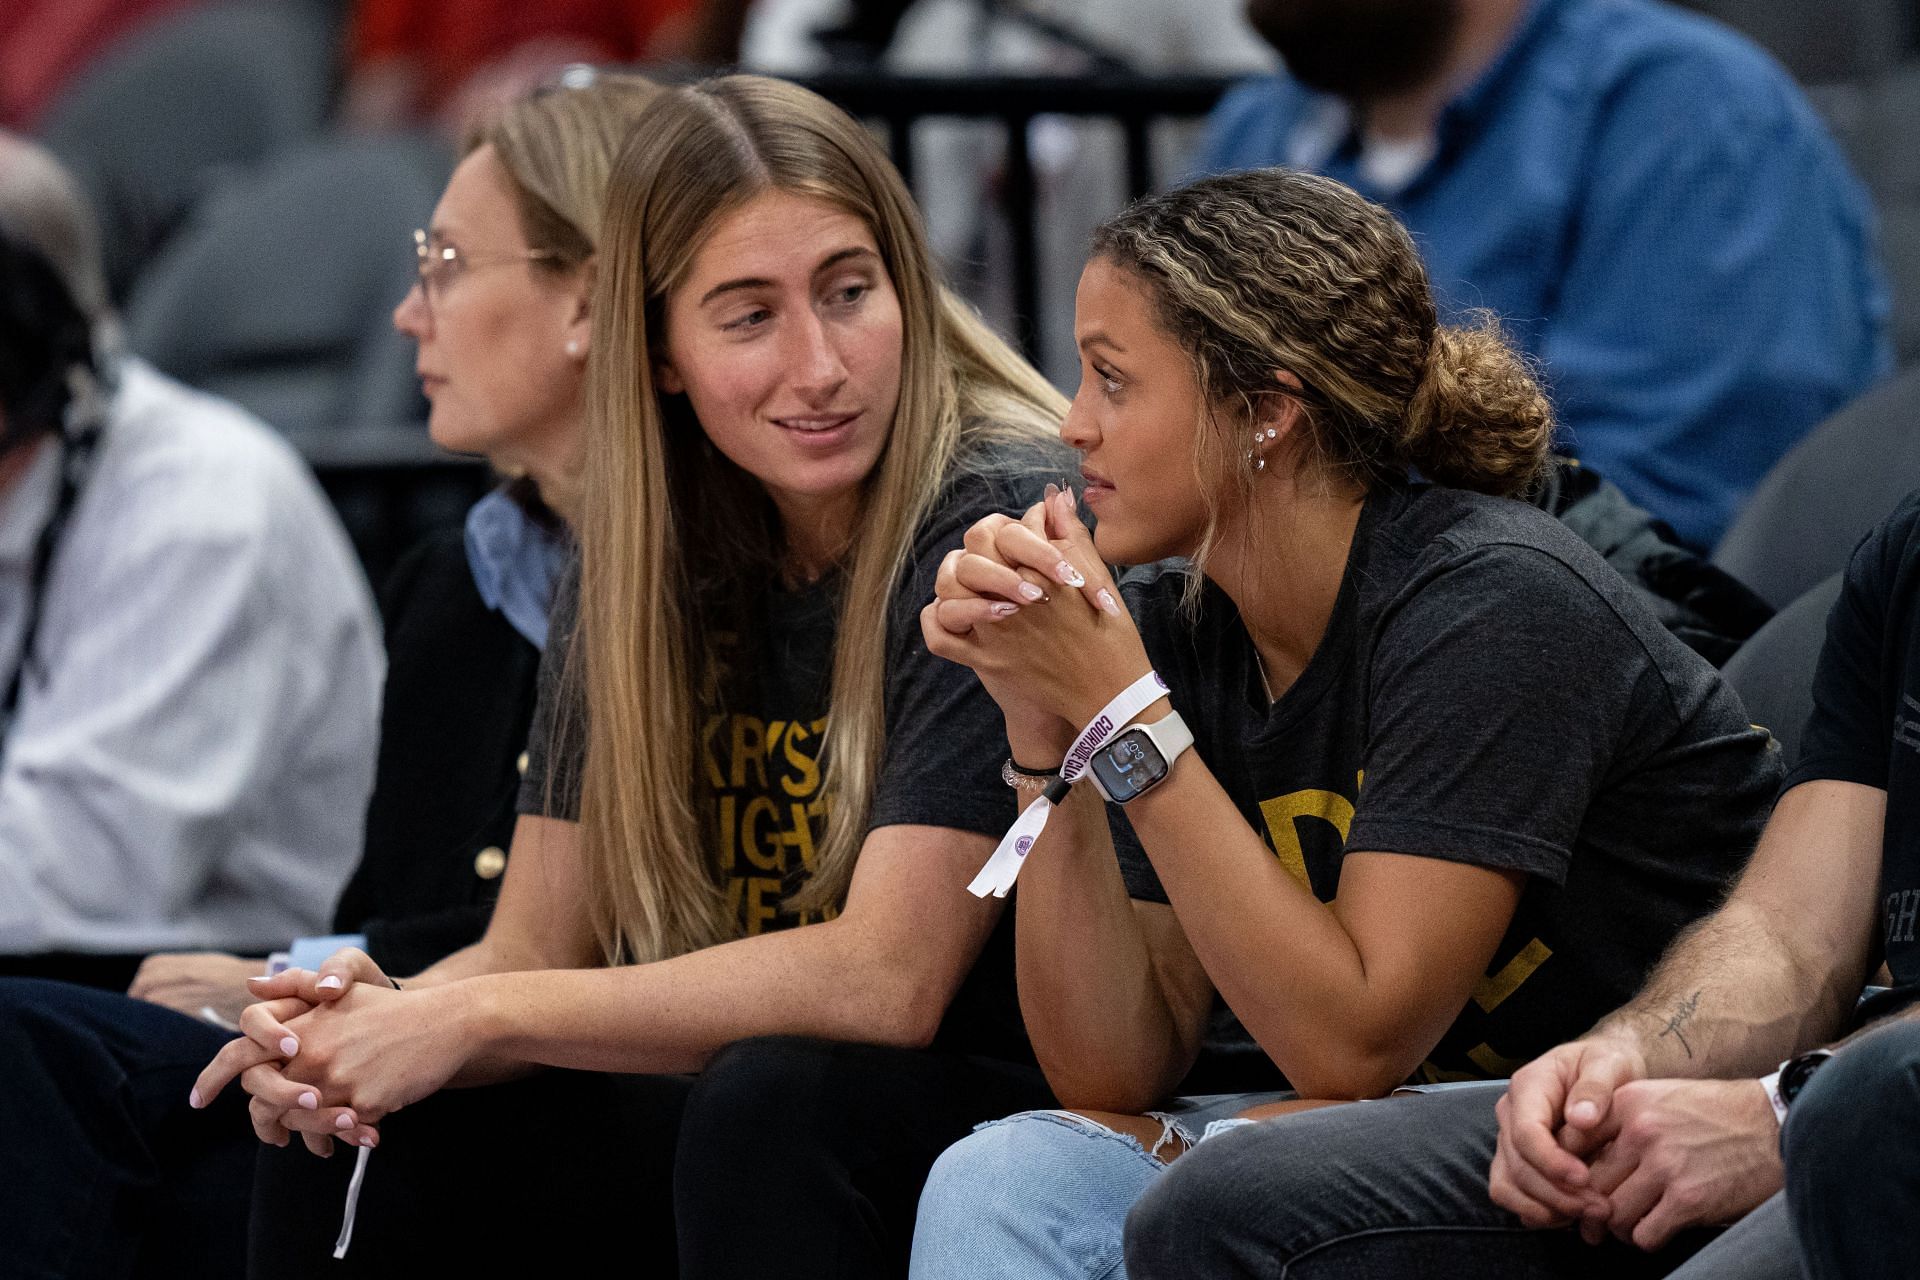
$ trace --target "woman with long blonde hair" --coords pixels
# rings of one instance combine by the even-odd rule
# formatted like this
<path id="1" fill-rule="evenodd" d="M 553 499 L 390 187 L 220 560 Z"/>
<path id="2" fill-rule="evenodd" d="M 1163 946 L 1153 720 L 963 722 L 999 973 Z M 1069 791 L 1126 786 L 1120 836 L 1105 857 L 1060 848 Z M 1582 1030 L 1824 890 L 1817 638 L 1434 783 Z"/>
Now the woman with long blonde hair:
<path id="1" fill-rule="evenodd" d="M 863 128 L 822 99 L 789 84 L 742 75 L 668 92 L 647 110 L 612 171 L 597 263 L 579 585 L 558 607 L 507 881 L 485 939 L 398 986 L 357 952 L 259 990 L 239 1040 L 207 1069 L 203 1097 L 242 1072 L 263 1139 L 376 1143 L 349 1261 L 365 1271 L 539 1261 L 615 1212 L 649 1226 L 652 1264 L 690 1276 L 886 1274 L 903 1268 L 917 1188 L 935 1154 L 979 1119 L 1047 1097 L 1011 1001 L 1009 938 L 996 907 L 956 892 L 1013 813 L 998 714 L 971 675 L 926 653 L 915 617 L 945 551 L 982 515 L 1024 509 L 1061 465 L 1048 443 L 1065 403 L 940 285 L 906 187 Z M 256 1189 L 255 1267 L 281 1276 L 326 1265 L 340 1183 L 303 1155 L 268 1153 Z M 483 1230 L 466 1227 L 476 1193 L 509 1209 Z"/>

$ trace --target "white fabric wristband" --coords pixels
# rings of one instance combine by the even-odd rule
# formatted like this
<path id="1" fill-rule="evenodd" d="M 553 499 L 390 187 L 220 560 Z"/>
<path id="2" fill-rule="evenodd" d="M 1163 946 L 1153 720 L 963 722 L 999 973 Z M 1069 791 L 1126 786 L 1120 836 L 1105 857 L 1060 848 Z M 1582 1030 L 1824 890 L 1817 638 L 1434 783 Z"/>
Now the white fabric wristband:
<path id="1" fill-rule="evenodd" d="M 1005 897 L 1015 882 L 1028 852 L 1044 829 L 1057 796 L 1063 799 L 1067 789 L 1084 773 L 1093 754 L 1144 711 L 1168 693 L 1168 687 L 1158 673 L 1151 670 L 1112 699 L 1074 740 L 1060 771 L 1060 781 L 1022 812 L 967 889 L 976 897 Z"/>

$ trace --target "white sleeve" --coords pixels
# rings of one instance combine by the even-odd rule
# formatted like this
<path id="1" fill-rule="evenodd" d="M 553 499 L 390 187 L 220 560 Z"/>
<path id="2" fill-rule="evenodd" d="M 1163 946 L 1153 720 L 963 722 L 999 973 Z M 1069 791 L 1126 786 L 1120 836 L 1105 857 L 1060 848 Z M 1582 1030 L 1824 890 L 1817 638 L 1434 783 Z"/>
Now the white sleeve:
<path id="1" fill-rule="evenodd" d="M 174 455 L 91 483 L 55 561 L 40 637 L 0 766 L 0 953 L 73 950 L 125 953 L 283 938 L 318 926 L 358 850 L 375 749 L 381 665 L 376 624 L 351 556 L 318 495 L 296 490 L 291 469 L 248 455 L 221 472 L 182 464 Z"/>

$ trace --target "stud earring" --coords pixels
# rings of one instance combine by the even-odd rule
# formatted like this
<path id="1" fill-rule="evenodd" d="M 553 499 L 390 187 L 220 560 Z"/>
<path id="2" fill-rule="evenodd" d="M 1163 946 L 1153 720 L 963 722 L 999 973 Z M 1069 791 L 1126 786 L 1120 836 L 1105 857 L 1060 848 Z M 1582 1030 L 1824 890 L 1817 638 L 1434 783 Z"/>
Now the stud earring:
<path id="1" fill-rule="evenodd" d="M 566 354 L 571 357 L 578 357 L 580 354 L 580 342 L 576 339 L 569 339 L 565 345 Z"/>

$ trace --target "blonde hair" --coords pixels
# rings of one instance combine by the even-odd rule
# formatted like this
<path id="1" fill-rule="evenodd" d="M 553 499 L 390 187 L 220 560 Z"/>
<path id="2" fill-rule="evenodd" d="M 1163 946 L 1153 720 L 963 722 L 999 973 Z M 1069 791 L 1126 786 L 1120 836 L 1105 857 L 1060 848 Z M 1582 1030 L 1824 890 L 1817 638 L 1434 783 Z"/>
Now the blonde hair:
<path id="1" fill-rule="evenodd" d="M 781 551 L 777 520 L 761 485 L 711 447 L 681 397 L 664 403 L 655 379 L 666 305 L 718 218 L 762 192 L 774 190 L 821 199 L 861 219 L 871 230 L 899 300 L 903 332 L 899 399 L 881 457 L 864 484 L 860 536 L 846 558 L 831 678 L 825 765 L 826 828 L 808 885 L 783 905 L 790 911 L 827 911 L 843 899 L 864 834 L 885 740 L 883 689 L 890 606 L 916 530 L 973 444 L 1050 435 L 1064 410 L 1064 399 L 939 283 L 911 197 L 896 171 L 863 127 L 821 98 L 792 84 L 753 76 L 729 76 L 661 94 L 619 157 L 609 181 L 590 365 L 581 609 L 567 677 L 584 685 L 587 726 L 580 818 L 593 921 L 608 963 L 651 961 L 721 942 L 733 935 L 702 810 L 697 721 L 719 678 L 696 661 L 697 644 L 730 621 L 724 607 L 773 580 Z"/>
<path id="2" fill-rule="evenodd" d="M 1134 203 L 1096 231 L 1092 253 L 1135 275 L 1153 296 L 1161 325 L 1189 352 L 1207 407 L 1196 443 L 1196 463 L 1202 477 L 1229 476 L 1247 493 L 1255 476 L 1241 434 L 1256 403 L 1275 394 L 1292 395 L 1301 405 L 1306 464 L 1327 480 L 1364 489 L 1405 476 L 1411 467 L 1438 483 L 1495 494 L 1519 494 L 1538 481 L 1554 429 L 1551 408 L 1525 360 L 1506 343 L 1492 315 L 1477 313 L 1465 328 L 1439 325 L 1425 270 L 1410 236 L 1391 213 L 1331 179 L 1276 167 L 1211 177 Z M 1207 486 L 1213 516 L 1194 561 L 1200 562 L 1217 535 L 1218 499 Z M 1296 393 L 1275 379 L 1284 369 L 1303 383 Z"/>
<path id="3" fill-rule="evenodd" d="M 490 146 L 509 179 L 528 246 L 554 255 L 535 262 L 554 271 L 573 271 L 595 255 L 610 168 L 638 116 L 664 90 L 642 76 L 601 74 L 580 87 L 547 86 L 513 102 L 467 135 L 463 154 Z"/>

